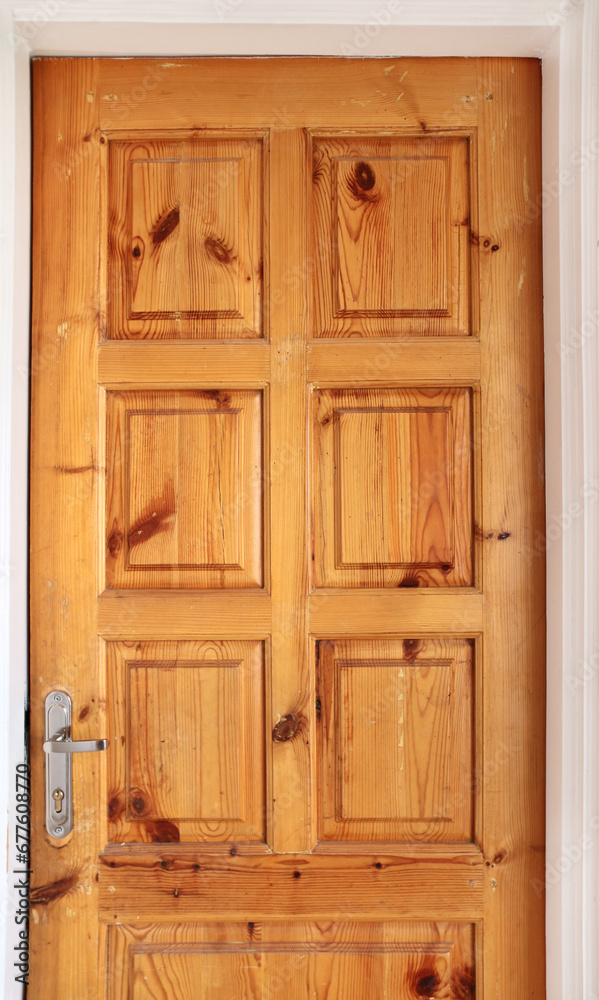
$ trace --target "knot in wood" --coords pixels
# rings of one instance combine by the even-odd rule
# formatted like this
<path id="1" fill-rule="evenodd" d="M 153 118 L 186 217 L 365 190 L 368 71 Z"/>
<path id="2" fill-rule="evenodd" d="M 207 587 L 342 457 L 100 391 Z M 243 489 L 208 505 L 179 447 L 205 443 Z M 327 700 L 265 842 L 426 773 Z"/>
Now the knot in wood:
<path id="1" fill-rule="evenodd" d="M 297 730 L 299 722 L 296 714 L 290 713 L 281 718 L 274 728 L 272 734 L 273 742 L 286 742 L 293 738 Z"/>

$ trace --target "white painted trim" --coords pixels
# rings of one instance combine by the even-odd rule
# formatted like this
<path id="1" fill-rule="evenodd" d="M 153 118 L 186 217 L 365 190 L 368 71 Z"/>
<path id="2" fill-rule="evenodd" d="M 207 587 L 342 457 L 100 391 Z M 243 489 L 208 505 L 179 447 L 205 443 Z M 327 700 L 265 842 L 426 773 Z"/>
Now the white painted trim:
<path id="1" fill-rule="evenodd" d="M 516 29 L 501 24 L 491 31 L 487 28 L 449 25 L 433 33 L 430 28 L 414 25 L 379 28 L 371 23 L 372 33 L 367 36 L 362 25 L 319 25 L 317 31 L 310 25 L 216 24 L 208 25 L 195 23 L 147 24 L 120 22 L 116 33 L 113 25 L 102 22 L 76 22 L 68 25 L 68 32 L 63 23 L 53 22 L 38 27 L 32 39 L 32 51 L 37 55 L 81 56 L 102 53 L 117 56 L 130 56 L 132 52 L 150 56 L 242 56 L 254 53 L 264 56 L 324 55 L 333 56 L 367 57 L 412 55 L 417 56 L 542 56 L 556 31 L 548 25 L 534 25 Z M 20 48 L 24 46 L 20 33 L 17 39 Z"/>
<path id="2" fill-rule="evenodd" d="M 5 11 L 0 11 L 0 133 L 3 138 L 0 148 L 0 568 L 0 839 L 3 861 L 0 877 L 0 989 L 8 1000 L 20 995 L 13 980 L 14 945 L 18 942 L 18 928 L 13 921 L 18 902 L 11 875 L 15 865 L 14 777 L 16 764 L 24 760 L 24 732 L 28 631 L 27 598 L 27 503 L 29 422 L 29 215 L 30 193 L 29 170 L 30 152 L 29 131 L 29 60 L 24 52 L 15 52 L 10 42 L 10 18 Z"/>
<path id="3" fill-rule="evenodd" d="M 543 218 L 545 362 L 546 436 L 546 480 L 547 524 L 562 511 L 562 410 L 572 405 L 562 374 L 559 351 L 561 326 L 560 215 L 560 200 L 549 198 Z M 562 762 L 565 727 L 562 720 L 562 636 L 564 632 L 562 607 L 563 597 L 562 585 L 565 559 L 561 545 L 551 545 L 547 552 L 547 601 L 549 614 L 547 663 L 548 717 L 551 721 L 551 737 L 547 742 L 547 773 L 553 777 L 547 784 L 547 851 L 549 857 L 559 856 L 562 842 L 562 801 L 565 794 Z M 559 175 L 560 153 L 560 135 L 557 110 L 560 106 L 560 35 L 556 34 L 543 59 L 543 174 L 545 186 L 555 183 Z M 551 889 L 552 897 L 547 913 L 548 995 L 552 1000 L 570 1000 L 569 994 L 563 995 L 561 986 L 564 965 L 571 965 L 571 959 L 563 960 L 562 882 Z"/>
<path id="4" fill-rule="evenodd" d="M 15 136 L 14 105 L 15 83 L 14 55 L 8 44 L 8 16 L 0 13 L 0 94 L 8 96 L 0 104 L 0 131 L 4 138 L 0 151 L 0 191 L 7 193 L 0 204 L 0 273 L 3 277 L 0 287 L 0 351 L 2 358 L 8 357 L 10 363 L 0 366 L 0 645 L 1 668 L 0 673 L 0 734 L 7 734 L 10 715 L 10 658 L 8 654 L 10 631 L 10 574 L 6 567 L 10 567 L 10 455 L 12 372 L 10 362 L 12 351 L 13 279 L 11 258 L 14 241 Z M 1 751 L 0 792 L 0 815 L 2 819 L 0 830 L 0 844 L 7 844 L 8 828 L 10 776 L 7 755 Z M 2 885 L 0 917 L 5 928 L 9 912 L 8 859 L 2 870 Z M 0 954 L 0 982 L 4 981 L 6 953 L 4 949 Z M 2 751 L 6 748 L 4 736 Z"/>
<path id="5" fill-rule="evenodd" d="M 547 394 L 547 456 L 553 488 L 548 494 L 547 512 L 549 609 L 560 617 L 548 627 L 548 718 L 554 725 L 548 727 L 548 749 L 552 778 L 548 783 L 547 871 L 548 939 L 559 952 L 559 969 L 553 960 L 555 999 L 582 997 L 582 917 L 580 895 L 581 866 L 568 864 L 565 852 L 578 842 L 580 826 L 581 764 L 581 687 L 568 685 L 567 675 L 576 676 L 577 665 L 584 660 L 583 620 L 584 588 L 583 572 L 584 532 L 583 517 L 574 518 L 568 531 L 559 532 L 562 512 L 575 509 L 574 504 L 581 503 L 584 472 L 582 457 L 584 416 L 581 386 L 581 352 L 568 342 L 572 334 L 580 329 L 580 254 L 579 177 L 575 173 L 572 185 L 559 186 L 559 172 L 571 159 L 580 143 L 580 116 L 577 108 L 580 97 L 580 15 L 576 12 L 561 30 L 559 59 L 560 71 L 557 97 L 560 114 L 558 155 L 544 181 L 559 194 L 559 261 L 549 271 L 545 260 L 546 389 L 560 390 L 561 408 L 552 414 L 552 398 Z M 551 263 L 554 253 L 546 233 L 545 250 Z M 560 878 L 552 875 L 562 867 L 566 869 Z M 559 432 L 560 445 L 551 436 Z M 563 50 L 571 50 L 569 59 Z"/>
<path id="6" fill-rule="evenodd" d="M 599 231 L 599 159 L 575 166 L 599 135 L 599 0 L 462 0 L 404 0 L 399 9 L 386 0 L 297 0 L 129 0 L 120 4 L 88 0 L 47 0 L 18 4 L 0 0 L 0 8 L 17 10 L 20 21 L 0 23 L 0 118 L 3 140 L 0 156 L 0 190 L 10 198 L 0 228 L 8 226 L 9 248 L 0 240 L 0 337 L 4 336 L 0 397 L 0 442 L 5 450 L 0 459 L 0 560 L 6 549 L 10 524 L 10 614 L 0 611 L 0 627 L 10 628 L 10 645 L 0 645 L 0 759 L 5 760 L 3 713 L 8 695 L 11 719 L 19 720 L 22 702 L 19 688 L 25 671 L 25 606 L 23 578 L 25 449 L 22 375 L 17 371 L 10 385 L 6 359 L 27 344 L 27 272 L 23 257 L 28 253 L 28 204 L 24 195 L 28 182 L 29 154 L 24 135 L 29 95 L 24 63 L 29 53 L 60 55 L 261 55 L 346 54 L 343 46 L 354 45 L 357 55 L 543 55 L 544 136 L 543 141 L 547 436 L 548 676 L 548 882 L 563 868 L 559 879 L 548 887 L 548 1000 L 599 1000 L 599 864 L 596 819 L 599 815 L 599 497 L 591 486 L 599 476 L 599 285 L 596 262 Z M 17 239 L 14 272 L 7 261 L 12 243 L 13 194 L 16 198 Z M 7 969 L 5 1000 L 17 998 Z M 0 816 L 7 790 L 0 775 Z M 6 842 L 2 819 L 0 843 Z"/>
<path id="7" fill-rule="evenodd" d="M 581 309 L 584 325 L 585 317 L 592 335 L 584 338 L 582 348 L 582 365 L 584 457 L 584 479 L 599 484 L 599 143 L 599 3 L 590 3 L 585 6 L 582 39 L 581 149 L 596 149 L 591 166 L 581 174 Z M 588 498 L 585 503 L 584 636 L 585 661 L 593 666 L 583 701 L 583 751 L 580 763 L 582 783 L 582 835 L 590 829 L 594 834 L 594 841 L 584 853 L 582 869 L 582 896 L 583 996 L 599 995 L 599 672 L 599 505 Z"/>
<path id="8" fill-rule="evenodd" d="M 16 764 L 24 760 L 24 726 L 27 649 L 28 643 L 27 570 L 28 565 L 27 532 L 29 374 L 29 321 L 30 219 L 29 67 L 27 55 L 14 51 L 10 43 L 10 18 L 5 11 L 0 11 L 0 155 L 0 590 L 0 839 L 3 861 L 0 877 L 0 990 L 8 1000 L 18 996 L 13 978 L 13 947 L 18 940 L 14 916 L 18 902 L 11 875 L 15 864 L 14 777 Z"/>
<path id="9" fill-rule="evenodd" d="M 479 25 L 483 26 L 549 24 L 567 5 L 561 0 L 505 0 L 495 3 L 484 0 L 454 3 L 450 0 L 379 0 L 376 6 L 367 0 L 330 0 L 326 3 L 319 0 L 190 0 L 127 0 L 120 2 L 105 0 L 40 0 L 12 4 L 17 21 L 50 19 L 65 22 L 86 22 L 93 21 L 111 23 L 125 21 L 144 23 L 208 23 L 225 20 L 231 23 L 276 25 L 321 24 L 365 24 L 369 23 L 411 25 Z"/>

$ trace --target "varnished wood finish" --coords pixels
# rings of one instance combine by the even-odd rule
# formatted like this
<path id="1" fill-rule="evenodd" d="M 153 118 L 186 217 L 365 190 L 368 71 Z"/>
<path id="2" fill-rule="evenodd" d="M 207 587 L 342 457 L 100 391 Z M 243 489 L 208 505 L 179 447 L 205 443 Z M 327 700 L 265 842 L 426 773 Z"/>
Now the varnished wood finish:
<path id="1" fill-rule="evenodd" d="M 127 389 L 147 384 L 155 388 L 166 387 L 196 388 L 200 386 L 208 388 L 223 384 L 232 388 L 254 384 L 259 387 L 267 384 L 270 376 L 270 351 L 268 345 L 260 342 L 247 345 L 236 343 L 199 343 L 179 341 L 174 344 L 162 341 L 103 342 L 99 351 L 98 365 L 100 382 L 108 389 Z M 157 368 L 162 374 L 162 383 L 158 382 L 156 376 Z"/>
<path id="2" fill-rule="evenodd" d="M 452 1000 L 517 1000 L 544 997 L 543 873 L 544 559 L 536 542 L 543 527 L 540 219 L 528 220 L 526 206 L 540 195 L 540 69 L 533 60 L 147 60 L 56 60 L 34 62 L 34 357 L 32 426 L 31 697 L 33 790 L 32 1000 L 229 1000 L 234 997 L 361 1000 L 372 995 Z M 109 737 L 108 753 L 74 757 L 75 830 L 64 842 L 50 843 L 44 832 L 42 729 L 44 696 L 55 686 L 71 692 L 74 739 Z"/>
<path id="3" fill-rule="evenodd" d="M 242 996 L 251 1000 L 283 995 L 293 1000 L 361 1000 L 366 995 L 401 996 L 407 983 L 412 989 L 411 996 L 422 996 L 427 988 L 440 997 L 461 996 L 472 986 L 470 973 L 475 945 L 473 927 L 465 923 L 330 923 L 325 926 L 308 923 L 277 924 L 251 921 L 238 924 L 172 924 L 155 928 L 150 925 L 119 926 L 110 933 L 110 961 L 109 1000 L 152 1000 L 164 993 L 186 1000 L 210 995 L 216 985 L 226 997 Z"/>
<path id="4" fill-rule="evenodd" d="M 173 60 L 102 59 L 100 67 L 99 127 L 129 136 L 133 130 L 149 131 L 151 136 L 168 134 L 201 135 L 205 128 L 220 130 L 227 126 L 237 134 L 240 128 L 275 131 L 303 127 L 332 134 L 341 130 L 369 129 L 385 134 L 400 129 L 418 137 L 428 130 L 474 130 L 477 124 L 477 71 L 476 60 L 457 58 L 430 63 L 420 57 L 390 60 L 298 59 L 275 59 L 265 60 L 212 58 L 204 61 L 180 58 Z"/>
<path id="5" fill-rule="evenodd" d="M 41 998 L 99 996 L 98 961 L 105 939 L 97 921 L 98 904 L 94 862 L 105 841 L 103 826 L 105 761 L 97 754 L 82 754 L 73 756 L 73 805 L 77 826 L 61 851 L 45 832 L 44 699 L 56 687 L 70 692 L 74 700 L 73 739 L 94 739 L 103 734 L 104 675 L 97 655 L 97 609 L 98 511 L 101 495 L 101 428 L 98 418 L 97 362 L 99 286 L 100 151 L 96 104 L 86 97 L 97 92 L 99 65 L 91 60 L 49 60 L 34 67 L 34 153 L 33 348 L 43 360 L 32 372 L 32 441 L 31 564 L 30 733 L 33 809 L 31 826 L 33 882 L 31 920 L 32 933 L 31 996 Z"/>
<path id="6" fill-rule="evenodd" d="M 110 142 L 109 174 L 110 224 L 109 294 L 110 298 L 110 338 L 255 338 L 262 334 L 263 233 L 261 141 L 207 136 L 199 140 Z"/>
<path id="7" fill-rule="evenodd" d="M 470 591 L 424 590 L 417 588 L 402 588 L 383 592 L 370 590 L 338 591 L 324 589 L 313 592 L 309 599 L 311 634 L 316 637 L 375 635 L 453 635 L 472 636 L 482 633 L 483 611 L 483 596 Z"/>
<path id="8" fill-rule="evenodd" d="M 270 596 L 255 590 L 236 592 L 234 602 L 227 591 L 132 591 L 105 590 L 98 600 L 98 633 L 106 639 L 132 639 L 155 638 L 184 639 L 190 636 L 210 638 L 266 638 L 271 634 L 272 602 Z"/>
<path id="9" fill-rule="evenodd" d="M 313 149 L 313 246 L 319 250 L 315 270 L 314 337 L 376 337 L 400 335 L 466 335 L 469 331 L 470 220 L 467 139 L 448 138 L 399 140 L 392 138 L 314 138 Z"/>
<path id="10" fill-rule="evenodd" d="M 366 842 L 472 841 L 473 779 L 476 767 L 473 742 L 474 718 L 474 684 L 472 646 L 467 640 L 431 640 L 409 639 L 324 641 L 318 644 L 317 696 L 320 704 L 318 726 L 319 806 L 319 840 Z"/>
<path id="11" fill-rule="evenodd" d="M 108 840 L 113 843 L 265 841 L 265 778 L 264 645 L 258 642 L 135 642 L 107 643 L 108 705 L 108 735 L 113 745 L 108 768 Z"/>
<path id="12" fill-rule="evenodd" d="M 150 853 L 133 848 L 107 851 L 102 857 L 99 875 L 102 919 L 111 922 L 136 922 L 141 916 L 158 921 L 177 919 L 215 919 L 220 912 L 226 919 L 245 920 L 273 918 L 284 922 L 296 915 L 314 921 L 341 920 L 418 919 L 479 921 L 483 916 L 484 861 L 478 850 L 453 854 L 451 848 L 428 855 L 423 848 L 418 856 L 397 849 L 390 855 L 385 848 L 363 855 L 338 851 L 336 855 L 321 853 L 258 856 L 252 853 L 224 854 L 178 853 L 168 844 Z"/>
<path id="13" fill-rule="evenodd" d="M 319 587 L 383 587 L 464 586 L 472 583 L 472 491 L 471 464 L 472 442 L 469 391 L 454 389 L 354 389 L 321 390 L 313 395 L 314 515 L 314 586 Z"/>
<path id="14" fill-rule="evenodd" d="M 106 583 L 109 588 L 202 588 L 261 587 L 263 580 L 262 506 L 263 467 L 262 462 L 262 394 L 258 391 L 213 390 L 109 393 L 107 399 Z"/>
<path id="15" fill-rule="evenodd" d="M 291 723 L 283 739 L 273 740 L 272 845 L 276 852 L 309 851 L 314 841 L 315 819 L 312 806 L 312 760 L 309 733 L 312 728 L 314 708 L 313 666 L 308 638 L 308 586 L 309 541 L 306 530 L 308 513 L 307 492 L 308 468 L 306 452 L 307 404 L 306 381 L 306 345 L 308 334 L 308 287 L 299 262 L 307 260 L 308 246 L 306 223 L 308 208 L 309 144 L 302 130 L 273 130 L 271 137 L 271 239 L 280 251 L 272 255 L 271 282 L 272 347 L 271 360 L 270 470 L 272 603 L 271 673 L 272 693 L 271 721 L 273 729 L 284 718 Z"/>
<path id="16" fill-rule="evenodd" d="M 383 341 L 343 339 L 341 344 L 333 340 L 312 340 L 308 347 L 308 373 L 311 384 L 326 387 L 338 386 L 347 387 L 356 384 L 360 386 L 388 386 L 392 384 L 433 386 L 474 385 L 480 383 L 480 343 L 473 339 L 456 338 L 446 339 L 428 338 L 390 339 Z M 102 372 L 102 352 L 99 364 Z"/>
<path id="17" fill-rule="evenodd" d="M 503 741 L 513 748 L 502 766 L 492 768 L 482 787 L 485 855 L 497 864 L 487 870 L 485 936 L 494 942 L 484 960 L 484 995 L 513 995 L 515 973 L 520 979 L 521 995 L 544 997 L 543 962 L 533 960 L 543 953 L 544 913 L 538 887 L 544 884 L 544 732 L 545 566 L 540 540 L 544 523 L 541 321 L 542 295 L 540 272 L 541 222 L 524 223 L 527 202 L 541 185 L 540 147 L 538 117 L 541 94 L 540 68 L 533 61 L 479 60 L 479 158 L 481 234 L 492 239 L 491 253 L 481 253 L 482 443 L 482 502 L 485 677 L 482 737 L 488 762 Z M 518 425 L 517 437 L 507 431 Z"/>

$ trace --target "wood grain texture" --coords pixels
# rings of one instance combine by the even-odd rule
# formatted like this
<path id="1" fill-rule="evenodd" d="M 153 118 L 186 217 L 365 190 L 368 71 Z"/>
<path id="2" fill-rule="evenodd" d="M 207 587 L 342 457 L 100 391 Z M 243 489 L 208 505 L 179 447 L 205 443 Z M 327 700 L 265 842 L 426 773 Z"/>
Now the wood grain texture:
<path id="1" fill-rule="evenodd" d="M 35 63 L 34 359 L 32 438 L 32 765 L 34 776 L 33 1000 L 78 997 L 111 1000 L 263 995 L 282 952 L 309 957 L 274 993 L 353 997 L 385 991 L 396 997 L 474 1000 L 500 1000 L 543 997 L 544 564 L 535 541 L 543 531 L 540 223 L 526 221 L 526 204 L 540 195 L 540 68 L 528 60 L 63 60 Z M 112 736 L 108 755 L 74 760 L 75 830 L 59 846 L 43 840 L 42 702 L 54 685 L 74 697 L 74 739 Z M 313 177 L 313 149 L 327 150 L 329 177 Z M 450 975 L 447 942 L 466 957 Z M 105 538 L 120 569 L 106 573 Z M 327 216 L 325 249 L 313 234 Z M 205 977 L 206 953 L 219 959 Z"/>
<path id="2" fill-rule="evenodd" d="M 464 993 L 475 979 L 473 926 L 467 924 L 334 922 L 324 926 L 313 923 L 278 924 L 252 921 L 241 924 L 214 924 L 150 926 L 121 926 L 110 931 L 110 962 L 109 1000 L 155 1000 L 166 995 L 188 1000 L 209 996 L 263 998 L 282 993 L 294 1000 L 360 1000 L 374 991 L 381 996 L 425 996 L 427 990 L 443 1000 Z"/>
<path id="3" fill-rule="evenodd" d="M 474 681 L 471 643 L 463 641 L 409 639 L 324 641 L 318 644 L 317 696 L 320 704 L 318 731 L 319 790 L 319 840 L 338 841 L 404 842 L 472 840 L 473 775 Z"/>
<path id="4" fill-rule="evenodd" d="M 477 81 L 475 60 L 459 58 L 439 59 L 432 63 L 419 58 L 374 59 L 275 58 L 266 60 L 210 58 L 205 61 L 180 58 L 171 61 L 142 59 L 101 59 L 99 68 L 101 84 L 100 121 L 102 129 L 128 133 L 133 129 L 154 130 L 193 130 L 233 128 L 284 130 L 290 128 L 325 129 L 328 136 L 336 129 L 401 130 L 421 136 L 429 130 L 476 127 L 477 117 Z"/>
<path id="5" fill-rule="evenodd" d="M 319 590 L 312 593 L 309 602 L 311 635 L 318 638 L 375 635 L 451 635 L 474 636 L 482 632 L 484 599 L 482 595 L 464 590 L 457 591 L 412 589 L 384 591 L 364 590 L 351 592 Z"/>
<path id="6" fill-rule="evenodd" d="M 469 333 L 470 228 L 468 142 L 467 138 L 412 138 L 315 138 L 313 148 L 312 238 L 316 261 L 313 337 L 435 336 L 464 335 Z"/>
<path id="7" fill-rule="evenodd" d="M 108 679 L 108 728 L 114 749 L 109 758 L 107 802 L 108 840 L 115 843 L 161 843 L 258 841 L 265 840 L 265 783 L 264 648 L 260 642 L 146 642 L 108 643 L 106 648 Z"/>
<path id="8" fill-rule="evenodd" d="M 31 954 L 29 995 L 36 1000 L 50 1000 L 57 996 L 98 998 L 103 976 L 98 972 L 104 934 L 97 921 L 95 860 L 103 843 L 96 812 L 102 795 L 103 757 L 91 754 L 76 754 L 72 763 L 75 829 L 60 851 L 45 832 L 44 699 L 53 688 L 70 691 L 74 704 L 72 733 L 75 741 L 103 737 L 103 679 L 97 658 L 96 617 L 100 444 L 96 363 L 99 328 L 99 257 L 98 224 L 100 205 L 98 106 L 85 95 L 96 94 L 98 66 L 90 60 L 51 60 L 33 62 L 33 97 L 35 108 L 33 202 L 33 352 L 31 432 L 30 697 L 32 788 L 31 841 Z"/>
<path id="9" fill-rule="evenodd" d="M 322 387 L 387 386 L 394 384 L 435 386 L 474 385 L 480 382 L 480 343 L 473 338 L 416 338 L 402 339 L 397 338 L 373 341 L 364 339 L 312 340 L 308 346 L 308 375 L 311 384 Z"/>
<path id="10" fill-rule="evenodd" d="M 110 341 L 101 344 L 98 359 L 99 381 L 106 389 L 119 389 L 138 388 L 146 384 L 155 388 L 170 387 L 209 389 L 223 384 L 232 388 L 241 388 L 247 386 L 261 387 L 268 382 L 270 374 L 270 347 L 261 340 L 250 344 L 232 343 L 165 342 L 149 340 L 145 341 Z M 157 379 L 157 372 L 161 372 L 161 379 Z"/>
<path id="11" fill-rule="evenodd" d="M 471 584 L 473 539 L 471 457 L 472 443 L 469 390 L 461 389 L 353 389 L 321 390 L 313 395 L 313 452 L 314 586 L 319 587 L 390 587 L 463 586 Z"/>
<path id="12" fill-rule="evenodd" d="M 99 881 L 102 919 L 109 922 L 136 923 L 142 913 L 148 921 L 203 919 L 251 920 L 274 919 L 286 921 L 291 917 L 322 921 L 343 920 L 478 920 L 483 916 L 482 903 L 484 863 L 478 850 L 452 855 L 450 846 L 444 855 L 405 855 L 396 849 L 393 853 L 382 851 L 374 855 L 283 854 L 259 856 L 233 853 L 224 857 L 199 853 L 182 857 L 174 850 L 139 854 L 134 849 L 108 852 L 101 858 Z"/>
<path id="13" fill-rule="evenodd" d="M 110 252 L 109 256 L 110 338 L 256 338 L 262 335 L 263 213 L 262 142 L 205 135 L 201 141 L 160 141 L 148 136 L 144 141 L 109 142 Z"/>
<path id="14" fill-rule="evenodd" d="M 262 398 L 260 391 L 223 390 L 110 392 L 107 397 L 107 494 L 106 583 L 110 588 L 185 587 L 224 588 L 261 586 L 263 581 Z"/>
<path id="15" fill-rule="evenodd" d="M 228 591 L 131 591 L 109 590 L 103 592 L 98 601 L 98 632 L 104 639 L 185 639 L 191 636 L 206 638 L 265 638 L 271 634 L 271 597 L 260 591 L 236 591 L 234 601 Z"/>
<path id="16" fill-rule="evenodd" d="M 272 728 L 283 718 L 293 717 L 293 727 L 288 739 L 273 742 L 273 823 L 272 846 L 277 852 L 308 851 L 315 840 L 314 827 L 310 741 L 308 735 L 313 719 L 313 668 L 308 641 L 308 557 L 306 344 L 307 340 L 308 290 L 299 262 L 305 260 L 307 248 L 306 231 L 309 151 L 305 134 L 299 129 L 272 132 L 270 149 L 271 193 L 270 241 L 278 250 L 272 257 L 271 280 L 272 320 L 270 456 L 270 553 L 272 576 Z"/>
<path id="17" fill-rule="evenodd" d="M 483 740 L 487 770 L 482 793 L 484 820 L 482 846 L 486 858 L 499 863 L 487 869 L 485 940 L 492 942 L 485 950 L 483 989 L 488 996 L 544 998 L 545 990 L 543 884 L 544 880 L 545 672 L 545 549 L 536 542 L 544 530 L 543 349 L 541 245 L 541 218 L 528 219 L 526 202 L 541 191 L 541 69 L 537 60 L 479 60 L 479 152 L 481 252 L 480 287 L 482 387 L 482 511 L 485 671 Z M 517 414 L 518 437 L 506 436 L 506 424 L 514 428 Z M 501 745 L 509 744 L 513 752 L 501 755 Z M 487 238 L 493 241 L 488 251 L 484 247 Z"/>

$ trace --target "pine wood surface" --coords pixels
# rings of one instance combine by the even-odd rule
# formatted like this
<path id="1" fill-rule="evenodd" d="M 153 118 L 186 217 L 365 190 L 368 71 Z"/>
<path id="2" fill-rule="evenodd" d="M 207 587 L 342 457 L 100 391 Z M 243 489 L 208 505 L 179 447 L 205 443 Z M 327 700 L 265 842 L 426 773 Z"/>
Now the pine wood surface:
<path id="1" fill-rule="evenodd" d="M 481 440 L 483 459 L 481 470 L 481 518 L 489 543 L 483 562 L 485 676 L 482 737 L 484 747 L 509 745 L 506 764 L 485 780 L 482 792 L 485 856 L 498 862 L 485 881 L 485 937 L 492 941 L 484 967 L 485 996 L 495 990 L 509 997 L 517 968 L 523 995 L 545 997 L 543 961 L 544 915 L 539 887 L 544 883 L 544 825 L 545 571 L 542 546 L 544 519 L 543 460 L 543 427 L 541 235 L 540 217 L 526 224 L 526 203 L 541 184 L 539 120 L 530 116 L 540 103 L 541 80 L 538 62 L 479 59 L 479 126 L 480 228 L 500 249 L 482 258 L 480 287 L 482 386 Z M 517 438 L 510 437 L 511 427 L 518 427 Z M 516 934 L 519 938 L 517 959 L 514 951 Z M 537 961 L 524 962 L 524 954 Z"/>
<path id="2" fill-rule="evenodd" d="M 110 232 L 109 277 L 109 335 L 112 339 L 261 337 L 263 262 L 261 141 L 220 138 L 207 141 L 139 141 L 111 143 L 109 163 Z"/>
<path id="3" fill-rule="evenodd" d="M 154 998 L 166 989 L 184 1000 L 192 1000 L 200 990 L 209 991 L 216 981 L 229 996 L 264 997 L 281 990 L 289 997 L 332 997 L 360 999 L 362 974 L 365 970 L 371 988 L 386 996 L 398 995 L 407 981 L 417 996 L 425 989 L 433 989 L 441 996 L 458 995 L 471 987 L 470 969 L 475 948 L 471 928 L 460 924 L 388 923 L 329 924 L 325 927 L 304 923 L 278 925 L 271 923 L 217 924 L 198 929 L 197 925 L 175 924 L 157 929 L 150 926 L 119 926 L 110 937 L 110 966 L 114 969 L 127 962 L 129 979 L 112 977 L 109 986 L 111 1000 L 126 1000 L 131 983 L 137 997 Z"/>
<path id="4" fill-rule="evenodd" d="M 526 210 L 540 192 L 540 68 L 535 60 L 37 59 L 34 63 L 34 166 L 31 557 L 31 735 L 33 786 L 32 999 L 176 1000 L 284 995 L 345 1000 L 372 995 L 497 1000 L 544 997 L 544 644 L 543 365 L 540 219 Z M 68 690 L 73 700 L 73 739 L 110 738 L 109 752 L 73 758 L 75 831 L 63 842 L 51 842 L 44 830 L 43 702 L 52 688 Z"/>
<path id="5" fill-rule="evenodd" d="M 369 587 L 466 586 L 472 583 L 472 553 L 471 402 L 468 390 L 365 389 L 316 391 L 313 402 L 313 477 L 314 587 Z"/>
<path id="6" fill-rule="evenodd" d="M 430 138 L 426 140 L 382 138 L 315 138 L 313 146 L 313 244 L 320 249 L 320 266 L 316 269 L 314 287 L 314 337 L 437 336 L 466 335 L 470 332 L 469 273 L 468 139 Z"/>
<path id="7" fill-rule="evenodd" d="M 327 387 L 337 385 L 345 387 L 356 382 L 361 386 L 388 386 L 398 382 L 403 386 L 423 384 L 428 386 L 475 385 L 480 381 L 480 342 L 472 338 L 452 338 L 446 340 L 411 338 L 376 341 L 344 339 L 341 344 L 334 340 L 314 340 L 308 344 L 308 373 L 312 385 Z"/>
<path id="8" fill-rule="evenodd" d="M 99 996 L 98 962 L 105 935 L 97 920 L 98 905 L 94 861 L 103 845 L 97 805 L 104 800 L 104 760 L 96 754 L 80 754 L 73 758 L 73 789 L 76 829 L 60 850 L 45 833 L 44 704 L 46 693 L 57 688 L 69 691 L 74 701 L 73 739 L 95 739 L 103 735 L 104 680 L 97 655 L 97 614 L 98 510 L 101 493 L 101 450 L 96 367 L 100 304 L 98 224 L 101 200 L 97 106 L 85 97 L 96 90 L 99 64 L 90 60 L 51 60 L 34 64 L 33 97 L 36 109 L 34 125 L 33 340 L 31 439 L 32 494 L 31 499 L 30 665 L 32 797 L 31 973 L 29 991 L 34 998 Z M 39 897 L 59 902 L 36 904 Z"/>
<path id="9" fill-rule="evenodd" d="M 427 857 L 379 852 L 366 857 L 355 854 L 284 854 L 261 856 L 242 854 L 215 858 L 213 854 L 177 854 L 162 848 L 159 853 L 139 853 L 133 848 L 107 852 L 100 860 L 101 919 L 126 923 L 141 920 L 141 916 L 157 921 L 180 919 L 214 920 L 220 911 L 227 919 L 242 920 L 277 918 L 282 924 L 297 915 L 315 921 L 366 919 L 457 919 L 472 923 L 483 918 L 484 865 L 479 851 L 454 855 L 448 850 Z"/>
<path id="10" fill-rule="evenodd" d="M 179 341 L 174 344 L 163 341 L 105 341 L 100 346 L 98 359 L 99 379 L 107 389 L 136 388 L 146 383 L 155 388 L 162 388 L 156 377 L 157 369 L 161 372 L 164 387 L 180 386 L 184 388 L 211 387 L 225 383 L 232 388 L 244 387 L 255 383 L 256 387 L 266 385 L 270 376 L 270 350 L 267 344 L 259 342 L 247 346 L 239 343 L 224 343 Z"/>
<path id="11" fill-rule="evenodd" d="M 108 393 L 106 400 L 107 448 L 106 543 L 106 584 L 108 589 L 185 588 L 219 589 L 261 587 L 263 582 L 263 553 L 261 500 L 263 473 L 262 444 L 262 394 L 258 391 L 212 390 Z"/>
<path id="12" fill-rule="evenodd" d="M 321 708 L 317 727 L 319 771 L 319 841 L 378 842 L 473 841 L 471 771 L 474 748 L 474 697 L 473 650 L 469 640 L 419 640 L 397 639 L 322 641 L 318 649 L 317 695 Z"/>
<path id="13" fill-rule="evenodd" d="M 264 718 L 264 643 L 247 641 L 225 642 L 212 640 L 205 642 L 114 642 L 106 643 L 108 724 L 114 745 L 108 768 L 108 842 L 122 844 L 164 841 L 174 843 L 266 841 L 265 804 L 266 731 L 255 720 Z M 173 781 L 173 774 L 186 776 L 187 780 Z"/>

